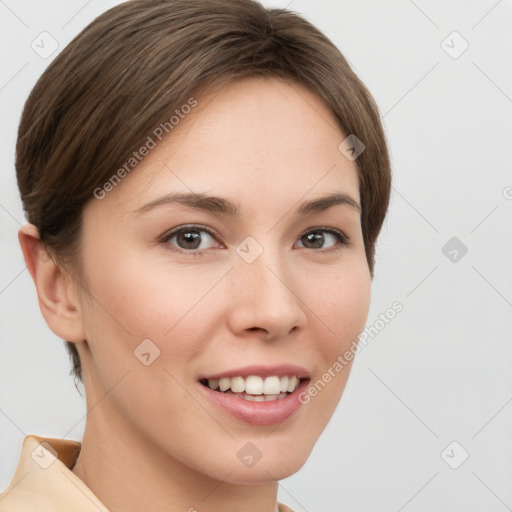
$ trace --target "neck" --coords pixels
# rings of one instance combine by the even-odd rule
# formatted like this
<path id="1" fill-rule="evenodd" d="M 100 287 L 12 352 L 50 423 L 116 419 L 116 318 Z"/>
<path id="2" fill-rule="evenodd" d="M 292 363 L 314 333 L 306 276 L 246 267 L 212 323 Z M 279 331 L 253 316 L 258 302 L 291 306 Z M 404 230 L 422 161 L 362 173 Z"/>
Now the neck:
<path id="1" fill-rule="evenodd" d="M 229 474 L 213 478 L 190 467 L 173 457 L 157 446 L 146 436 L 122 419 L 108 403 L 108 397 L 96 406 L 90 407 L 80 453 L 76 463 L 72 470 L 112 512 L 136 512 L 149 509 L 153 512 L 212 512 L 220 510 L 224 512 L 278 512 L 277 501 L 277 482 L 249 485 L 232 484 L 225 481 Z"/>

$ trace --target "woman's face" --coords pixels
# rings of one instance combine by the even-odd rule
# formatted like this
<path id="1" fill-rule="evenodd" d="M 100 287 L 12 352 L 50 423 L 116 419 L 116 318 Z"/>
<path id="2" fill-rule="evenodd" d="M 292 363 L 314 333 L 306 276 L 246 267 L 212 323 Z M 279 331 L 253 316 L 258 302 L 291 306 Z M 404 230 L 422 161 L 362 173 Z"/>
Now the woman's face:
<path id="1" fill-rule="evenodd" d="M 337 148 L 348 134 L 342 134 L 328 108 L 310 91 L 277 79 L 247 79 L 196 99 L 198 104 L 163 140 L 158 142 L 140 164 L 100 199 L 92 199 L 85 208 L 81 260 L 85 290 L 78 288 L 82 323 L 87 343 L 77 344 L 83 362 L 88 403 L 96 404 L 86 422 L 129 443 L 151 447 L 145 453 L 159 453 L 202 474 L 236 483 L 257 483 L 287 477 L 303 465 L 341 398 L 350 369 L 350 363 L 341 371 L 332 370 L 365 326 L 369 305 L 371 280 L 361 232 L 359 186 L 355 162 L 347 159 Z M 303 204 L 340 193 L 342 202 L 299 210 Z M 330 369 L 331 379 L 324 378 L 314 397 L 303 393 Z"/>

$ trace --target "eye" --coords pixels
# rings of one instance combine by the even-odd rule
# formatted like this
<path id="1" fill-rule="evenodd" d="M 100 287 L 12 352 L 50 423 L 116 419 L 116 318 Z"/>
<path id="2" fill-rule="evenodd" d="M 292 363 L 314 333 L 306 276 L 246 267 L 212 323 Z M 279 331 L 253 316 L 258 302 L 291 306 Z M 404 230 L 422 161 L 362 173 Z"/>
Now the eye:
<path id="1" fill-rule="evenodd" d="M 208 239 L 209 238 L 213 240 L 215 235 L 212 231 L 203 227 L 191 226 L 176 229 L 164 235 L 161 241 L 164 243 L 169 243 L 174 245 L 173 241 L 175 238 L 175 243 L 178 245 L 177 252 L 185 254 L 198 255 L 202 255 L 204 250 L 208 248 L 203 244 L 204 238 Z M 205 232 L 206 236 L 200 234 Z"/>
<path id="2" fill-rule="evenodd" d="M 213 240 L 218 237 L 213 231 L 203 226 L 192 226 L 183 226 L 167 233 L 159 240 L 165 244 L 169 244 L 174 246 L 176 252 L 187 255 L 202 256 L 208 248 L 208 239 Z M 349 245 L 349 239 L 343 232 L 330 228 L 316 228 L 300 236 L 299 241 L 304 249 L 324 249 L 316 252 L 326 253 L 338 251 L 343 247 Z M 333 247 L 326 250 L 324 246 L 326 240 L 334 243 L 329 247 Z"/>
<path id="3" fill-rule="evenodd" d="M 349 239 L 343 232 L 329 228 L 317 228 L 301 236 L 299 240 L 303 245 L 306 244 L 306 249 L 312 249 L 324 248 L 322 247 L 326 240 L 334 240 L 334 248 L 322 251 L 320 252 L 334 252 L 349 244 Z M 340 244 L 336 247 L 336 240 Z M 326 232 L 328 236 L 324 236 Z"/>

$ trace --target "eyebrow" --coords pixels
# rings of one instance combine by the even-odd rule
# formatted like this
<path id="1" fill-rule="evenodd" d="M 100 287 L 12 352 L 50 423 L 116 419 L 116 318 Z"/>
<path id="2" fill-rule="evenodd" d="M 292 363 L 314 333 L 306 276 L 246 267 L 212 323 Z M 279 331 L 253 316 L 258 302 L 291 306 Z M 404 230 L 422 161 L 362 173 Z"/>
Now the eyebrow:
<path id="1" fill-rule="evenodd" d="M 158 207 L 179 204 L 193 208 L 210 212 L 226 215 L 230 217 L 235 217 L 239 215 L 241 211 L 239 204 L 230 201 L 224 198 L 211 196 L 201 193 L 194 193 L 174 192 L 156 199 L 140 207 L 133 212 L 135 214 L 141 214 L 154 209 Z M 295 214 L 299 216 L 321 212 L 337 205 L 344 205 L 354 209 L 361 213 L 361 207 L 359 203 L 350 196 L 344 193 L 337 192 L 304 202 L 295 210 Z"/>

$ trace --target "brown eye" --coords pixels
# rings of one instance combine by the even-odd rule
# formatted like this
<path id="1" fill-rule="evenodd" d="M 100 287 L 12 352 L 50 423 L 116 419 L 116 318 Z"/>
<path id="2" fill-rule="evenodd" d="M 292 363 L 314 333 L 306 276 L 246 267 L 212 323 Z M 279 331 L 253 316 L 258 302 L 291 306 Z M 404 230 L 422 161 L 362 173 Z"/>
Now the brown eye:
<path id="1" fill-rule="evenodd" d="M 192 231 L 188 230 L 186 231 L 182 231 L 177 234 L 176 237 L 177 244 L 182 248 L 187 249 L 197 249 L 202 241 L 201 236 L 197 230 Z"/>
<path id="2" fill-rule="evenodd" d="M 304 247 L 308 249 L 325 249 L 324 244 L 327 242 L 332 241 L 337 242 L 342 245 L 348 245 L 348 237 L 341 232 L 330 229 L 317 229 L 303 235 L 300 239 Z M 326 249 L 331 250 L 330 247 L 335 247 L 335 243 Z"/>
<path id="3" fill-rule="evenodd" d="M 172 231 L 165 236 L 162 240 L 162 242 L 175 246 L 177 251 L 186 254 L 198 255 L 207 249 L 208 239 L 214 240 L 213 234 L 204 228 L 192 227 L 183 227 Z"/>
<path id="4" fill-rule="evenodd" d="M 173 230 L 162 237 L 161 242 L 173 246 L 174 250 L 179 253 L 186 255 L 201 256 L 212 246 L 208 246 L 208 239 L 215 241 L 216 235 L 208 229 L 204 227 L 190 226 L 185 226 Z M 319 250 L 316 252 L 333 252 L 349 244 L 349 238 L 339 230 L 319 228 L 308 232 L 301 236 L 299 240 L 305 249 Z M 329 244 L 326 249 L 325 243 Z"/>

